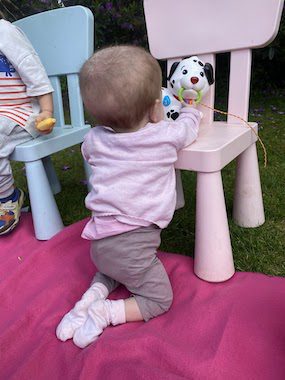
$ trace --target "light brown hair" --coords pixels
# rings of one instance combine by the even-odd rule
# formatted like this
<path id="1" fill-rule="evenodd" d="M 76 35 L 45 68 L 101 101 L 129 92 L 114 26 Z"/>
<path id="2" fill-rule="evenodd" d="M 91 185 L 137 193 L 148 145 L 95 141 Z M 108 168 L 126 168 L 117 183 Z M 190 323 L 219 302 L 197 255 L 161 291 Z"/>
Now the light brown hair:
<path id="1" fill-rule="evenodd" d="M 80 86 L 83 100 L 87 109 L 95 118 L 98 123 L 114 128 L 126 129 L 130 129 L 143 120 L 154 104 L 156 99 L 160 99 L 162 76 L 160 67 L 157 61 L 146 51 L 142 48 L 133 46 L 121 45 L 102 49 L 95 53 L 83 66 L 80 73 Z"/>

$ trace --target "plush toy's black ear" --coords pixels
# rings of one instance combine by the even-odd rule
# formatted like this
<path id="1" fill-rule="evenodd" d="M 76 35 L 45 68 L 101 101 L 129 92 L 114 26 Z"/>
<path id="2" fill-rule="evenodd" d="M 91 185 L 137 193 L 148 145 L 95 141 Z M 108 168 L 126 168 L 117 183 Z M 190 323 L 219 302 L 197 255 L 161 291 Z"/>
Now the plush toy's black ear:
<path id="1" fill-rule="evenodd" d="M 174 62 L 171 67 L 169 74 L 167 78 L 168 81 L 170 81 L 170 79 L 175 71 L 180 62 Z"/>
<path id="2" fill-rule="evenodd" d="M 209 63 L 205 63 L 204 67 L 204 71 L 208 81 L 209 85 L 212 85 L 214 82 L 214 75 L 213 66 Z"/>

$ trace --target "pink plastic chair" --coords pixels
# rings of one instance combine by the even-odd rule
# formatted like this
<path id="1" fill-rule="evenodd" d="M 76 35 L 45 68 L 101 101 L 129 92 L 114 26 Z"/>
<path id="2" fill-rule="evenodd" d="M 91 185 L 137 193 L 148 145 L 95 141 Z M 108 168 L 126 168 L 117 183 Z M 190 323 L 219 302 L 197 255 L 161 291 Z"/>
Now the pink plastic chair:
<path id="1" fill-rule="evenodd" d="M 150 51 L 156 59 L 167 59 L 168 71 L 173 63 L 181 58 L 197 54 L 202 61 L 211 63 L 215 68 L 215 54 L 229 51 L 231 55 L 228 103 L 228 112 L 240 116 L 247 121 L 248 115 L 251 64 L 251 49 L 267 45 L 274 39 L 278 31 L 284 0 L 218 0 L 214 1 L 180 0 L 144 0 L 144 7 Z M 236 159 L 236 169 L 233 214 L 234 221 L 241 227 L 256 227 L 264 223 L 264 212 L 256 148 L 257 137 L 245 123 L 229 115 L 226 122 L 213 122 L 213 110 L 199 106 L 204 115 L 197 141 L 181 152 L 176 167 L 179 169 L 197 171 L 195 258 L 194 270 L 197 276 L 207 281 L 218 282 L 228 280 L 235 272 L 222 182 L 221 171 L 227 164 Z M 202 102 L 214 108 L 215 89 L 213 85 Z M 256 130 L 258 124 L 250 123 Z"/>

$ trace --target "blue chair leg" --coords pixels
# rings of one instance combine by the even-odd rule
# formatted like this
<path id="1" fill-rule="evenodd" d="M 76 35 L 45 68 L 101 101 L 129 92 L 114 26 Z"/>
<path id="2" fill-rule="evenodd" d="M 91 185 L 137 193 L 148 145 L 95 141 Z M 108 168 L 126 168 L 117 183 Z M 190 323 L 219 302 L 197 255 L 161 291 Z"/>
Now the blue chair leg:
<path id="1" fill-rule="evenodd" d="M 36 238 L 39 240 L 48 240 L 64 228 L 59 211 L 56 204 L 49 182 L 43 163 L 40 159 L 36 161 L 28 162 L 25 163 L 27 180 L 30 199 L 34 226 Z"/>
<path id="2" fill-rule="evenodd" d="M 61 185 L 59 181 L 56 173 L 50 156 L 47 156 L 42 159 L 45 170 L 52 190 L 53 194 L 58 194 L 61 190 Z"/>

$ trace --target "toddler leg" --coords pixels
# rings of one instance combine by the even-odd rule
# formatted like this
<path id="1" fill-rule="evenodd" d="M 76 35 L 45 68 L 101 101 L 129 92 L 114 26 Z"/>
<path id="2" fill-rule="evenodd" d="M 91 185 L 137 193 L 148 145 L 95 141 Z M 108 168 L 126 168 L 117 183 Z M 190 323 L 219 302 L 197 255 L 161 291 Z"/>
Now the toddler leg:
<path id="1" fill-rule="evenodd" d="M 14 190 L 14 180 L 10 163 L 9 157 L 12 153 L 17 145 L 21 144 L 27 141 L 32 139 L 32 136 L 21 127 L 17 125 L 12 121 L 4 117 L 0 117 L 0 198 L 5 198 L 12 194 Z"/>
<path id="2" fill-rule="evenodd" d="M 160 244 L 160 236 L 161 230 L 154 226 L 140 228 L 111 238 L 101 242 L 96 251 L 96 257 L 100 271 L 115 279 L 124 285 L 133 294 L 143 319 L 146 321 L 165 312 L 170 308 L 173 298 L 172 288 L 164 266 L 156 255 L 157 248 Z M 126 318 L 128 322 L 133 319 L 131 311 L 133 308 L 128 311 Z M 137 318 L 138 314 L 134 313 L 134 318 Z"/>
<path id="3" fill-rule="evenodd" d="M 127 286 L 129 290 L 136 290 L 136 294 L 132 297 L 126 300 L 117 300 L 113 301 L 107 300 L 94 301 L 89 307 L 87 313 L 87 317 L 85 321 L 79 328 L 75 330 L 73 337 L 73 341 L 76 346 L 83 348 L 87 346 L 91 343 L 97 340 L 107 326 L 111 325 L 115 326 L 127 322 L 131 322 L 144 320 L 146 321 L 165 312 L 170 308 L 173 298 L 171 285 L 162 263 L 156 258 L 153 265 L 148 272 L 144 274 L 139 287 Z"/>
<path id="4" fill-rule="evenodd" d="M 164 313 L 169 310 L 173 300 L 173 293 L 169 278 L 161 261 L 154 255 L 152 262 L 148 269 L 143 273 L 138 273 L 137 277 L 134 280 L 131 278 L 125 282 L 125 285 L 129 291 L 133 294 L 138 308 L 144 321 L 147 321 L 152 318 Z M 131 304 L 129 304 L 128 312 L 126 317 L 127 321 L 137 320 L 138 315 L 135 306 Z"/>
<path id="5" fill-rule="evenodd" d="M 9 157 L 14 150 L 16 146 L 29 140 L 33 137 L 22 128 L 18 126 L 12 121 L 4 117 L 0 117 L 0 235 L 4 235 L 12 231 L 18 223 L 20 218 L 21 209 L 24 199 L 24 194 L 22 190 L 14 188 L 14 179 L 12 173 Z"/>
<path id="6" fill-rule="evenodd" d="M 157 247 L 160 243 L 160 230 L 156 228 L 151 227 L 149 228 L 142 228 L 110 238 L 102 239 L 93 245 L 93 259 L 100 271 L 105 273 L 110 277 L 114 278 L 119 282 L 125 285 L 134 296 L 126 300 L 108 301 L 110 300 L 94 302 L 88 307 L 88 317 L 81 327 L 77 329 L 74 335 L 73 340 L 77 346 L 82 348 L 95 341 L 107 326 L 111 324 L 115 325 L 127 322 L 143 320 L 146 321 L 165 312 L 170 308 L 173 297 L 171 285 L 167 274 L 163 265 L 157 257 L 155 253 Z"/>

